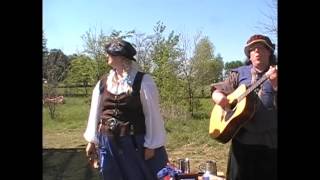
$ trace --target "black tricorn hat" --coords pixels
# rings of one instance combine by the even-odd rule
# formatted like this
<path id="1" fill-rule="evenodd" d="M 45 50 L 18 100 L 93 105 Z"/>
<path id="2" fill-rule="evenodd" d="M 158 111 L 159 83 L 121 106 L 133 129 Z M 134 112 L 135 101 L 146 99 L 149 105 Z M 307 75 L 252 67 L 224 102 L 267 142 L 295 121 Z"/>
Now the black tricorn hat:
<path id="1" fill-rule="evenodd" d="M 106 51 L 108 55 L 109 54 L 115 56 L 123 56 L 128 58 L 129 59 L 136 61 L 134 57 L 135 54 L 136 56 L 136 51 L 134 47 L 129 42 L 119 39 L 116 40 L 112 40 L 110 43 L 106 44 L 105 49 L 105 53 Z"/>

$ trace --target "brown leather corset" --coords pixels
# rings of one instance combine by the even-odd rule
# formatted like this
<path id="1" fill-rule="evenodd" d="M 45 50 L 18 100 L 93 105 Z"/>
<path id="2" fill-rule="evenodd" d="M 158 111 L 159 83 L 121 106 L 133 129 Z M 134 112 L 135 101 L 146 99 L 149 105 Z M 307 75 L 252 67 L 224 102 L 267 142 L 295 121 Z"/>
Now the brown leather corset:
<path id="1" fill-rule="evenodd" d="M 118 123 L 124 125 L 120 127 L 130 128 L 133 134 L 145 134 L 145 118 L 143 112 L 142 105 L 140 99 L 140 93 L 134 93 L 134 91 L 130 94 L 124 93 L 117 95 L 113 94 L 106 90 L 106 87 L 102 94 L 101 109 L 101 115 L 100 117 L 103 123 L 109 125 L 108 120 L 114 118 Z M 126 132 L 130 132 L 127 129 Z"/>

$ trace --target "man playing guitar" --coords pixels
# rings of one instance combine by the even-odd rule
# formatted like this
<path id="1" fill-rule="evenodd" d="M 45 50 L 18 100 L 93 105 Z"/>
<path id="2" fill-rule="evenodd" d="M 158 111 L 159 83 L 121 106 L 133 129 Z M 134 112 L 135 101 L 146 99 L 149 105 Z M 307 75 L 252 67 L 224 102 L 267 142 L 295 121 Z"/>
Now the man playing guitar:
<path id="1" fill-rule="evenodd" d="M 251 94 L 253 98 L 247 99 L 248 103 L 255 103 L 254 112 L 248 121 L 240 127 L 236 134 L 232 137 L 230 149 L 230 153 L 228 165 L 227 179 L 234 180 L 261 180 L 265 179 L 272 180 L 277 179 L 277 91 L 277 69 L 274 65 L 276 64 L 276 58 L 274 54 L 275 46 L 267 36 L 261 35 L 254 35 L 249 38 L 244 49 L 246 55 L 248 59 L 245 65 L 232 70 L 229 76 L 222 82 L 216 83 L 211 85 L 212 89 L 212 99 L 216 105 L 224 109 L 230 107 L 230 103 L 227 97 L 230 94 L 242 85 L 249 87 L 256 82 L 266 74 L 268 75 L 267 79 L 261 83 Z"/>

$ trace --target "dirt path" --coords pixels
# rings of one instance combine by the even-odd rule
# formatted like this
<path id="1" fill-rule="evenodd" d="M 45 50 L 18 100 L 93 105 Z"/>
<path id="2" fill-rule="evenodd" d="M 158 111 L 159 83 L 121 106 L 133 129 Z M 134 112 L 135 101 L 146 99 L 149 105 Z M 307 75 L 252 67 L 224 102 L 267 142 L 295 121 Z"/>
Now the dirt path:
<path id="1" fill-rule="evenodd" d="M 97 172 L 89 167 L 84 152 L 86 143 L 82 137 L 78 130 L 70 131 L 64 132 L 47 132 L 43 134 L 43 149 L 44 147 L 43 156 L 43 176 L 45 180 L 70 179 L 75 179 L 79 180 L 83 179 L 87 180 L 98 179 L 98 175 Z M 189 158 L 190 164 L 191 172 L 199 172 L 199 165 L 206 162 L 208 160 L 212 160 L 216 161 L 218 170 L 226 174 L 227 160 L 229 148 L 229 144 L 210 147 L 206 144 L 201 145 L 189 144 L 173 149 L 167 148 L 168 155 L 171 162 L 181 158 Z"/>
<path id="2" fill-rule="evenodd" d="M 99 176 L 98 171 L 89 167 L 85 155 L 84 149 L 43 149 L 43 180 L 73 180 L 75 179 L 80 180 L 98 180 Z"/>
<path id="3" fill-rule="evenodd" d="M 190 164 L 191 172 L 199 172 L 199 165 L 206 162 L 208 160 L 216 161 L 217 165 L 217 169 L 225 174 L 226 170 L 228 151 L 228 149 L 229 145 L 227 144 L 224 148 L 225 150 L 218 149 L 222 147 L 208 147 L 207 143 L 202 145 L 200 146 L 184 146 L 180 148 L 173 150 L 167 149 L 169 157 L 169 160 L 172 161 L 182 158 L 187 158 L 190 160 Z"/>
<path id="4" fill-rule="evenodd" d="M 70 179 L 85 180 L 94 180 L 99 179 L 99 175 L 97 171 L 88 166 L 87 160 L 85 156 L 85 148 L 84 147 L 80 148 L 58 149 L 43 149 L 43 179 L 48 180 L 59 180 L 61 179 L 66 180 Z M 218 170 L 225 174 L 226 170 L 226 160 L 217 160 L 220 155 L 215 154 L 213 149 L 209 149 L 204 145 L 196 149 L 193 147 L 182 147 L 173 151 L 174 150 L 167 149 L 171 163 L 180 158 L 184 158 L 188 157 L 190 161 L 191 172 L 199 172 L 198 166 L 208 160 L 213 160 L 217 161 Z"/>

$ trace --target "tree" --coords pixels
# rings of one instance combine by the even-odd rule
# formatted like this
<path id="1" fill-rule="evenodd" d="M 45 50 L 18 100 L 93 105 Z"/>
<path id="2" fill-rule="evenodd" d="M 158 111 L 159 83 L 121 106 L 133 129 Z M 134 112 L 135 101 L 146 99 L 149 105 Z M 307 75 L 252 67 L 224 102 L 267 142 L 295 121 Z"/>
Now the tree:
<path id="1" fill-rule="evenodd" d="M 262 12 L 262 13 L 266 18 L 267 19 L 263 22 L 260 22 L 257 28 L 262 30 L 262 32 L 269 35 L 271 39 L 275 42 L 277 41 L 278 28 L 277 27 L 278 23 L 277 22 L 277 17 L 278 7 L 277 9 L 278 1 L 276 0 L 270 0 L 272 1 L 267 4 L 269 12 Z M 267 9 L 266 7 L 265 9 Z"/>
<path id="2" fill-rule="evenodd" d="M 196 79 L 194 71 L 194 66 L 193 62 L 189 56 L 188 57 L 188 52 L 190 51 L 192 47 L 190 45 L 190 40 L 188 40 L 186 36 L 182 36 L 181 39 L 182 39 L 181 43 L 182 47 L 180 48 L 182 53 L 181 56 L 179 68 L 180 72 L 179 71 L 179 76 L 182 80 L 183 81 L 183 85 L 188 101 L 188 110 L 192 117 L 194 114 L 194 110 L 198 107 L 200 102 L 199 99 L 198 99 L 194 97 L 196 88 L 197 88 Z M 198 41 L 199 36 L 194 37 L 194 46 L 196 46 L 196 42 Z"/>
<path id="3" fill-rule="evenodd" d="M 161 100 L 164 102 L 168 102 L 177 103 L 180 101 L 179 94 L 179 88 L 182 86 L 179 86 L 179 80 L 177 76 L 178 68 L 178 63 L 176 60 L 180 54 L 180 50 L 178 49 L 179 35 L 175 35 L 173 30 L 166 39 L 163 34 L 166 28 L 166 27 L 162 22 L 158 22 L 154 29 L 155 34 L 154 34 L 152 42 L 151 56 L 152 64 L 152 72 L 155 78 L 155 80 L 159 88 Z"/>
<path id="4" fill-rule="evenodd" d="M 47 43 L 47 39 L 45 38 L 45 34 L 46 33 L 42 32 L 43 36 L 42 34 L 42 47 L 43 57 L 47 56 L 48 52 Z"/>
<path id="5" fill-rule="evenodd" d="M 58 84 L 58 83 L 63 81 L 67 75 L 69 64 L 69 60 L 68 58 L 61 50 L 57 49 L 53 49 L 44 57 L 43 58 L 43 78 L 45 78 L 47 82 L 43 84 L 43 97 L 44 99 L 49 98 L 54 98 L 58 96 L 57 88 Z M 55 119 L 56 115 L 55 113 L 56 111 L 56 107 L 57 103 L 53 102 L 49 102 L 46 104 L 48 107 L 51 119 Z"/>
<path id="6" fill-rule="evenodd" d="M 45 37 L 45 33 L 43 31 L 42 36 L 42 60 L 43 68 L 42 75 L 44 79 L 46 75 L 45 73 L 46 71 L 45 68 L 47 68 L 43 65 L 47 62 L 48 55 L 47 40 Z"/>
<path id="7" fill-rule="evenodd" d="M 211 75 L 209 71 L 209 65 L 210 61 L 214 59 L 213 48 L 214 48 L 208 37 L 204 37 L 203 39 L 202 37 L 196 45 L 194 55 L 192 59 L 194 61 L 195 75 L 197 77 L 198 81 L 197 81 L 199 86 L 201 86 L 201 87 L 209 84 L 213 80 L 210 80 Z"/>
<path id="8" fill-rule="evenodd" d="M 84 47 L 84 53 L 85 53 L 94 60 L 96 61 L 96 68 L 94 73 L 96 81 L 97 80 L 99 80 L 104 73 L 108 70 L 108 68 L 106 64 L 106 58 L 104 52 L 104 46 L 106 43 L 106 37 L 101 29 L 99 34 L 97 34 L 96 29 L 93 33 L 91 29 L 88 30 L 90 31 L 88 31 L 81 37 L 85 44 Z"/>
<path id="9" fill-rule="evenodd" d="M 214 56 L 214 47 L 213 45 L 207 36 L 206 36 L 202 38 L 196 44 L 193 58 L 192 59 L 194 66 L 194 71 L 196 79 L 195 79 L 198 86 L 200 90 L 201 96 L 204 96 L 206 87 L 210 84 L 217 81 L 218 80 L 222 79 L 222 75 L 223 65 L 222 57 L 219 55 L 216 59 Z"/>
<path id="10" fill-rule="evenodd" d="M 136 51 L 137 49 L 136 59 L 139 64 L 144 72 L 148 72 L 151 73 L 152 67 L 152 62 L 151 53 L 153 36 L 151 35 L 148 36 L 144 34 L 140 34 L 136 33 L 133 38 L 134 38 L 135 45 Z"/>
<path id="11" fill-rule="evenodd" d="M 48 83 L 51 84 L 59 84 L 57 83 L 63 81 L 67 74 L 67 70 L 69 65 L 69 60 L 67 56 L 59 49 L 51 49 L 46 58 L 44 59 L 43 60 L 43 70 L 44 78 L 47 79 Z"/>
<path id="12" fill-rule="evenodd" d="M 223 80 L 223 74 L 224 64 L 222 56 L 218 53 L 216 57 L 212 60 L 209 63 L 209 74 L 211 74 L 209 79 L 211 83 L 219 82 L 219 81 Z"/>
<path id="13" fill-rule="evenodd" d="M 105 45 L 113 39 L 117 38 L 124 39 L 132 36 L 135 32 L 136 31 L 129 31 L 123 34 L 122 31 L 113 30 L 109 36 L 106 36 L 102 30 L 101 29 L 99 34 L 98 34 L 95 29 L 94 32 L 90 29 L 81 37 L 85 44 L 84 47 L 84 53 L 86 53 L 89 57 L 97 62 L 96 65 L 95 76 L 96 80 L 99 80 L 102 76 L 104 74 L 112 67 L 107 66 L 106 61 L 105 51 L 104 49 Z"/>
<path id="14" fill-rule="evenodd" d="M 237 61 L 226 62 L 224 68 L 225 66 L 225 70 L 224 77 L 227 77 L 231 70 L 240 66 L 244 65 L 245 64 L 241 61 L 239 60 L 235 60 Z"/>
<path id="15" fill-rule="evenodd" d="M 65 81 L 68 84 L 74 83 L 77 84 L 81 84 L 85 89 L 85 94 L 87 97 L 88 93 L 88 89 L 87 89 L 94 81 L 95 83 L 95 75 L 96 63 L 90 59 L 90 57 L 83 55 L 81 55 L 72 60 L 69 71 L 68 76 Z"/>
<path id="16" fill-rule="evenodd" d="M 184 88 L 183 83 L 179 76 L 179 66 L 180 62 L 179 60 L 181 56 L 181 51 L 178 45 L 181 36 L 172 31 L 165 35 L 166 26 L 160 21 L 153 27 L 154 33 L 148 36 L 144 36 L 144 38 L 148 39 L 148 48 L 141 48 L 146 51 L 144 55 L 146 64 L 145 64 L 149 71 L 153 76 L 156 83 L 158 87 L 161 101 L 161 110 L 163 115 L 165 119 L 182 119 L 188 115 L 187 111 L 185 111 L 186 100 L 186 96 L 184 92 Z"/>
<path id="17" fill-rule="evenodd" d="M 133 37 L 135 33 L 135 30 L 133 30 L 125 32 L 120 31 L 116 30 L 112 30 L 111 34 L 107 37 L 107 42 L 108 42 L 113 39 L 125 39 Z"/>

